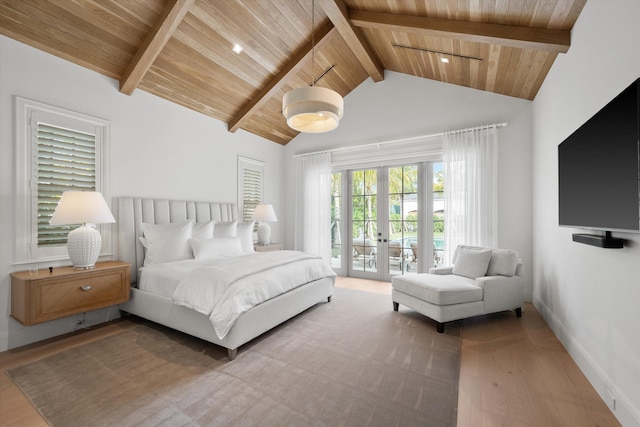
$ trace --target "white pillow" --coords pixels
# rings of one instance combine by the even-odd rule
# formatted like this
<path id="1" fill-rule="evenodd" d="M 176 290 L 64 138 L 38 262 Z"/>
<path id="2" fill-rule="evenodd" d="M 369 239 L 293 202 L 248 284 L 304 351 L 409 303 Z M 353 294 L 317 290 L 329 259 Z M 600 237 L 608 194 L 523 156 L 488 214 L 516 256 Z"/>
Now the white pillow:
<path id="1" fill-rule="evenodd" d="M 254 248 L 253 239 L 253 230 L 255 221 L 251 220 L 253 221 L 238 223 L 237 226 L 237 236 L 239 237 L 243 253 L 251 253 L 255 252 Z"/>
<path id="2" fill-rule="evenodd" d="M 519 255 L 516 251 L 504 249 L 493 249 L 490 259 L 486 276 L 492 276 L 501 275 L 510 277 L 515 275 L 518 263 Z"/>
<path id="3" fill-rule="evenodd" d="M 141 240 L 146 249 L 145 256 L 144 265 L 154 264 L 192 258 L 189 242 L 192 236 L 193 221 L 189 220 L 181 223 L 155 224 L 143 223 L 142 228 L 144 236 Z"/>
<path id="4" fill-rule="evenodd" d="M 237 234 L 237 228 L 238 220 L 226 222 L 216 222 L 214 227 L 214 231 L 213 237 L 235 237 Z"/>
<path id="5" fill-rule="evenodd" d="M 194 223 L 192 233 L 192 238 L 204 239 L 208 239 L 213 238 L 214 230 L 214 225 L 215 225 L 214 221 L 210 221 L 205 223 Z"/>
<path id="6" fill-rule="evenodd" d="M 457 258 L 452 271 L 453 274 L 464 276 L 473 279 L 484 276 L 486 274 L 491 256 L 491 249 L 486 249 L 478 250 L 460 247 L 458 253 Z"/>
<path id="7" fill-rule="evenodd" d="M 234 255 L 242 254 L 243 253 L 239 237 L 218 237 L 220 238 L 204 239 L 191 239 L 190 243 L 195 259 L 203 259 Z"/>
<path id="8" fill-rule="evenodd" d="M 486 249 L 486 248 L 478 246 L 458 245 L 455 250 L 453 256 L 452 260 L 452 264 L 455 264 L 457 260 L 458 253 L 463 250 L 479 250 Z"/>

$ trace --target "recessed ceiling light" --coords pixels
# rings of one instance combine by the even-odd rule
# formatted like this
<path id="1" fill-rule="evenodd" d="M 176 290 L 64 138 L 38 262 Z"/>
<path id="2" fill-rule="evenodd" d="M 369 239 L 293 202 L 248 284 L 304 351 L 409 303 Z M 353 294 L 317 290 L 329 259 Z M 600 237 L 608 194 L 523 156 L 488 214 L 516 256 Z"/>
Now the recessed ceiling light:
<path id="1" fill-rule="evenodd" d="M 440 61 L 444 63 L 448 63 L 450 62 L 448 58 L 443 57 L 439 59 L 441 60 Z"/>
<path id="2" fill-rule="evenodd" d="M 240 54 L 243 50 L 243 47 L 241 45 L 237 44 L 236 43 L 232 49 L 236 54 Z"/>

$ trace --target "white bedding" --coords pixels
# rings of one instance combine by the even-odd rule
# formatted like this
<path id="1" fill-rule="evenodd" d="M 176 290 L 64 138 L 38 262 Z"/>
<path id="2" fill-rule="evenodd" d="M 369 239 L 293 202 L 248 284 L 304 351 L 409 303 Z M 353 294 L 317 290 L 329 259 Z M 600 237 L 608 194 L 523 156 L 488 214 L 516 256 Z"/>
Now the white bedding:
<path id="1" fill-rule="evenodd" d="M 140 276 L 137 287 L 142 290 L 168 298 L 172 298 L 176 288 L 182 279 L 193 270 L 210 263 L 213 259 L 202 259 L 198 260 L 192 259 L 185 260 L 156 264 L 145 266 L 140 268 Z M 227 257 L 220 257 L 221 260 Z"/>
<path id="2" fill-rule="evenodd" d="M 224 338 L 237 318 L 244 312 L 267 300 L 306 283 L 326 277 L 336 277 L 329 266 L 318 257 L 297 251 L 276 251 L 202 260 L 186 260 L 144 267 L 139 285 L 141 289 L 174 299 L 174 303 L 193 309 L 209 317 L 219 338 Z"/>

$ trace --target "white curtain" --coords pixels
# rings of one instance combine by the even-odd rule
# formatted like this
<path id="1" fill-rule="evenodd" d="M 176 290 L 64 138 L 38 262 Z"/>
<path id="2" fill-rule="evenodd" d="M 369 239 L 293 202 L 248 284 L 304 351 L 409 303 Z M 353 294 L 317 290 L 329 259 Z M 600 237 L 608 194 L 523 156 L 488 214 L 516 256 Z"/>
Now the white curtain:
<path id="1" fill-rule="evenodd" d="M 330 210 L 331 154 L 327 152 L 300 156 L 296 158 L 296 184 L 295 207 L 294 249 L 321 256 L 327 262 L 331 261 L 331 237 L 330 229 L 331 223 Z"/>
<path id="2" fill-rule="evenodd" d="M 493 127 L 486 129 L 469 130 L 445 133 L 443 148 L 445 195 L 444 210 L 445 216 L 444 237 L 445 247 L 444 260 L 447 264 L 451 263 L 453 253 L 458 244 L 492 247 L 497 247 L 497 156 L 498 144 L 497 129 Z"/>

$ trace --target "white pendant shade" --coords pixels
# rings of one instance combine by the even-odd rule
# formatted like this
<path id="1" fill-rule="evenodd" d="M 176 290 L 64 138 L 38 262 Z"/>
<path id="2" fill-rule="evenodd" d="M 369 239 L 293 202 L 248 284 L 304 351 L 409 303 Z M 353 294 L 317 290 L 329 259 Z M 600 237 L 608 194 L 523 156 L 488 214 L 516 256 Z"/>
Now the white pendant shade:
<path id="1" fill-rule="evenodd" d="M 283 98 L 283 114 L 287 120 L 288 126 L 300 132 L 311 133 L 319 133 L 326 132 L 336 129 L 343 114 L 344 103 L 342 97 L 336 92 L 327 88 L 315 86 L 308 86 L 295 89 L 285 94 Z"/>

